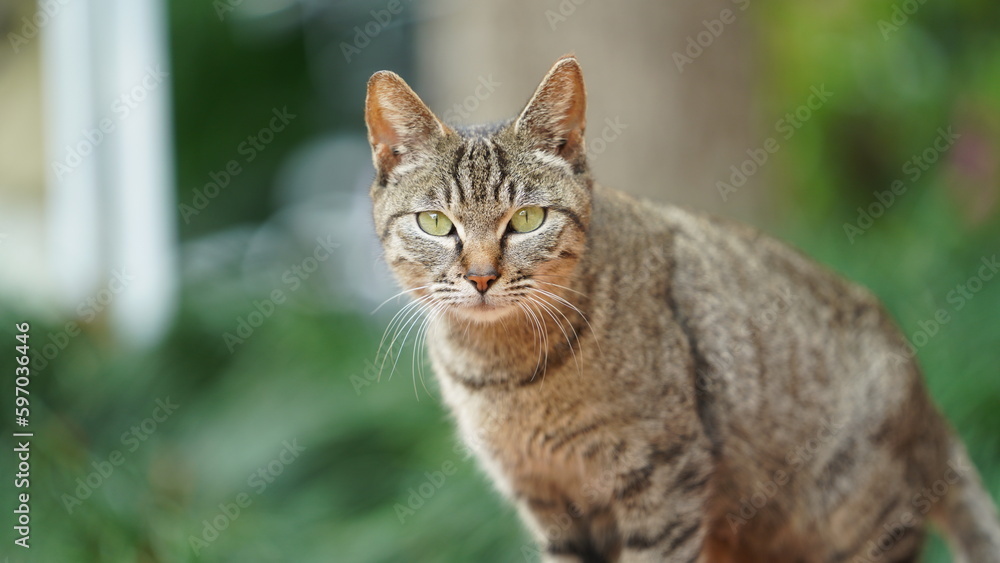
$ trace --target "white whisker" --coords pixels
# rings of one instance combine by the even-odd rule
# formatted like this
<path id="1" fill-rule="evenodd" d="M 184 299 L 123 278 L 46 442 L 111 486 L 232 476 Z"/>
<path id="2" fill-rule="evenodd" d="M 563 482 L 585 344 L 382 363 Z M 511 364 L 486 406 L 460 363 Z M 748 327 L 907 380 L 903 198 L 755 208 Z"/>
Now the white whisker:
<path id="1" fill-rule="evenodd" d="M 426 336 L 431 324 L 441 313 L 448 304 L 447 302 L 439 302 L 425 317 L 422 325 L 418 331 L 414 344 L 413 364 L 414 366 L 413 372 L 415 394 L 419 402 L 419 396 L 416 389 L 416 379 L 418 375 L 422 386 L 429 396 L 431 395 L 425 384 L 424 377 L 424 365 L 426 358 L 422 361 L 418 361 L 419 354 L 426 354 Z"/>
<path id="2" fill-rule="evenodd" d="M 405 329 L 406 331 L 400 344 L 400 354 L 406 339 L 413 325 L 423 312 L 427 310 L 432 306 L 433 302 L 429 296 L 426 300 L 418 300 L 416 306 L 412 308 L 403 321 L 397 323 L 393 336 L 388 346 L 387 352 L 383 358 L 379 368 L 379 380 L 384 368 L 385 362 L 390 353 L 394 350 L 394 346 L 400 335 Z M 397 355 L 393 363 L 392 369 L 389 375 L 390 380 L 400 356 Z M 407 330 L 408 325 L 411 328 Z"/>
<path id="3" fill-rule="evenodd" d="M 577 340 L 579 337 L 575 329 L 572 324 L 558 308 L 532 296 L 528 296 L 528 299 L 540 305 L 549 316 L 556 324 L 560 331 L 563 335 L 570 350 L 578 369 L 578 373 L 582 373 L 582 365 L 574 347 L 574 340 L 570 339 L 569 333 L 564 328 L 561 321 L 553 315 L 553 311 L 558 313 L 565 319 Z"/>
<path id="4" fill-rule="evenodd" d="M 390 321 L 386 328 L 380 341 L 378 349 L 375 358 L 375 362 L 378 363 L 381 356 L 383 346 L 390 333 L 398 323 L 402 322 L 406 317 L 408 313 L 430 299 L 430 296 L 423 296 L 416 299 L 406 305 L 397 312 Z M 393 332 L 392 342 L 395 342 L 395 338 L 399 331 Z M 386 351 L 387 356 L 391 351 L 391 344 L 390 349 Z M 379 377 L 380 379 L 381 369 L 380 367 Z M 382 363 L 384 364 L 384 358 Z"/>
<path id="5" fill-rule="evenodd" d="M 594 337 L 594 340 L 598 348 L 599 353 L 603 355 L 603 351 L 601 349 L 599 339 L 591 324 L 584 313 L 576 306 L 564 298 L 552 292 L 539 288 L 530 288 L 536 291 L 553 298 L 564 304 L 580 315 L 580 316 L 588 326 Z"/>
<path id="6" fill-rule="evenodd" d="M 588 298 L 585 294 L 569 287 L 554 283 L 536 279 L 532 281 L 534 281 L 551 286 L 563 289 L 577 294 L 585 298 Z"/>
<path id="7" fill-rule="evenodd" d="M 514 303 L 524 312 L 526 320 L 530 321 L 535 343 L 536 343 L 537 356 L 536 365 L 530 379 L 533 380 L 538 371 L 541 364 L 542 354 L 540 337 L 538 333 L 538 326 L 532 314 L 528 309 L 525 303 L 519 301 Z"/>
<path id="8" fill-rule="evenodd" d="M 532 307 L 529 303 L 526 303 L 528 306 L 527 310 L 529 311 L 538 329 L 538 333 L 540 334 L 539 343 L 544 351 L 544 362 L 542 365 L 542 377 L 544 383 L 544 377 L 547 372 L 549 346 L 548 342 L 546 326 L 544 322 L 544 318 L 541 317 L 539 312 Z M 532 376 L 532 380 L 537 372 L 537 363 L 536 365 L 536 369 Z"/>
<path id="9" fill-rule="evenodd" d="M 409 335 L 416 326 L 421 314 L 427 313 L 431 308 L 436 306 L 437 304 L 432 301 L 430 304 L 420 307 L 410 318 L 407 322 L 409 326 L 400 343 L 400 352 L 401 352 Z M 398 363 L 401 353 L 395 360 L 390 371 L 389 378 L 395 372 L 395 368 Z M 393 347 L 390 343 L 390 349 Z"/>
<path id="10" fill-rule="evenodd" d="M 400 297 L 408 293 L 422 289 L 425 289 L 431 287 L 431 284 L 413 288 L 402 291 L 386 299 L 371 312 L 372 315 L 376 313 L 386 304 L 393 299 Z"/>

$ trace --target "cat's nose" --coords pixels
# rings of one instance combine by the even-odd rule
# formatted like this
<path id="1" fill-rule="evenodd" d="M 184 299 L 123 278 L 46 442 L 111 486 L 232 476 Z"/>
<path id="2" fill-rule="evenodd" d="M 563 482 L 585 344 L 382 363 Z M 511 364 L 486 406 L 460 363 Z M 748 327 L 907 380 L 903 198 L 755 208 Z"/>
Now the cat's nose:
<path id="1" fill-rule="evenodd" d="M 497 278 L 497 271 L 491 267 L 485 268 L 473 268 L 463 277 L 472 283 L 481 294 L 483 294 L 488 290 L 490 286 Z"/>

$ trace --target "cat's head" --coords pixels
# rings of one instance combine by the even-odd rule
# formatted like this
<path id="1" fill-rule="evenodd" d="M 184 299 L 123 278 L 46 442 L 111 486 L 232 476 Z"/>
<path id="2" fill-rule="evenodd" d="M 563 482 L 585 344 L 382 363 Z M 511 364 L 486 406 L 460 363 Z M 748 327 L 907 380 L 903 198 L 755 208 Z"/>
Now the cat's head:
<path id="1" fill-rule="evenodd" d="M 375 223 L 388 263 L 405 290 L 446 312 L 484 323 L 527 308 L 536 310 L 532 300 L 552 301 L 552 294 L 561 296 L 585 250 L 591 203 L 591 182 L 584 153 L 585 93 L 581 69 L 574 56 L 558 59 L 518 117 L 491 127 L 453 128 L 439 120 L 398 75 L 387 71 L 377 73 L 369 80 L 365 113 L 377 176 L 371 189 Z"/>

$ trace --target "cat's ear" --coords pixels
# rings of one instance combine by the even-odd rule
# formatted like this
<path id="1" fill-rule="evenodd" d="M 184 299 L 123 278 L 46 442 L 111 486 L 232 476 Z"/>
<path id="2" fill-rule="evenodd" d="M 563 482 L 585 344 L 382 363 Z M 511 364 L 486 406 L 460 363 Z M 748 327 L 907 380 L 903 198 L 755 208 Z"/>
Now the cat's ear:
<path id="1" fill-rule="evenodd" d="M 438 140 L 454 132 L 438 119 L 401 77 L 390 71 L 381 71 L 374 74 L 368 82 L 365 113 L 369 141 L 372 147 L 374 163 L 382 184 L 391 171 L 402 162 L 423 151 L 432 151 Z"/>
<path id="2" fill-rule="evenodd" d="M 582 72 L 578 62 L 574 56 L 564 56 L 556 62 L 542 81 L 531 99 L 516 121 L 515 133 L 527 135 L 536 147 L 560 156 L 573 163 L 584 156 L 584 141 L 586 98 Z"/>

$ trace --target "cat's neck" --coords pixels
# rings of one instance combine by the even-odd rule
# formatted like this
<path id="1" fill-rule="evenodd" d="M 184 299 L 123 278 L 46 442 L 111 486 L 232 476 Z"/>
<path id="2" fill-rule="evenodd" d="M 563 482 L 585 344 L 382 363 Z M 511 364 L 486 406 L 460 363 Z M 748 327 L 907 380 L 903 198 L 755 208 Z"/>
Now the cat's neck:
<path id="1" fill-rule="evenodd" d="M 537 377 L 574 359 L 579 352 L 580 340 L 590 330 L 586 316 L 586 300 L 579 297 L 572 299 L 573 293 L 561 291 L 489 322 L 479 322 L 454 314 L 445 314 L 435 320 L 433 346 L 438 346 L 446 352 L 447 359 L 473 380 L 490 377 L 495 383 L 501 380 L 517 381 Z"/>

